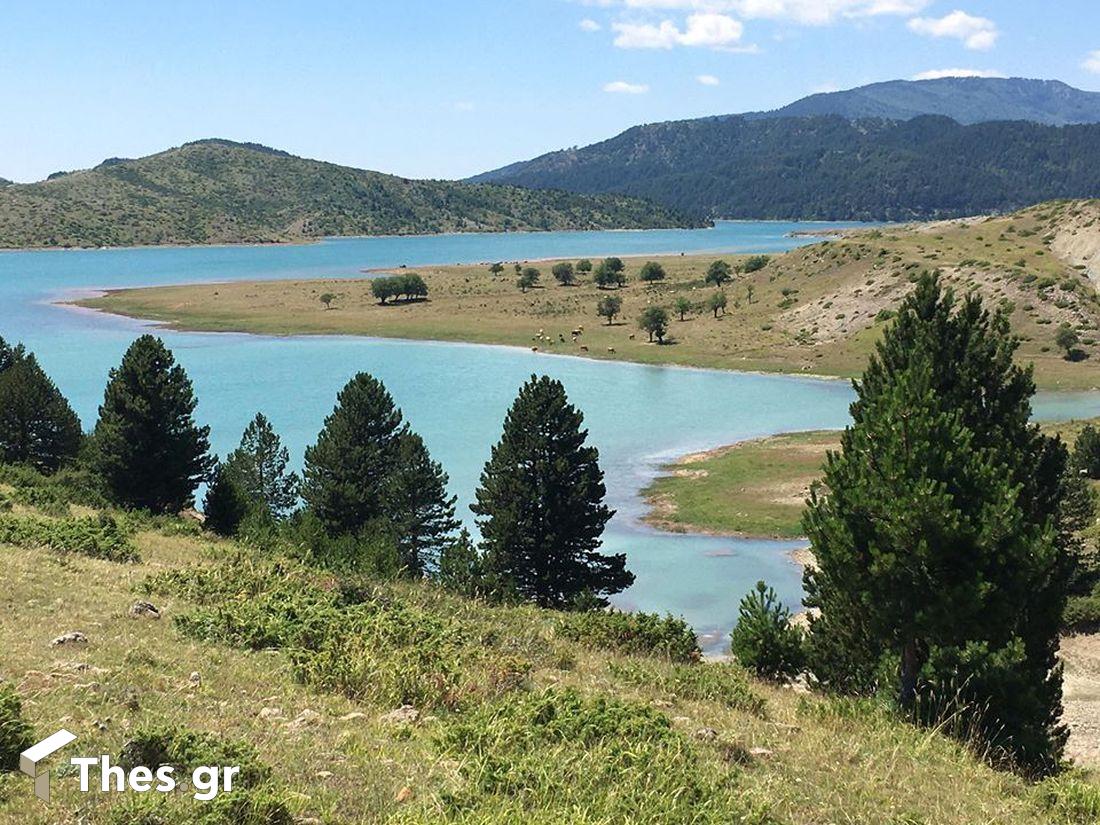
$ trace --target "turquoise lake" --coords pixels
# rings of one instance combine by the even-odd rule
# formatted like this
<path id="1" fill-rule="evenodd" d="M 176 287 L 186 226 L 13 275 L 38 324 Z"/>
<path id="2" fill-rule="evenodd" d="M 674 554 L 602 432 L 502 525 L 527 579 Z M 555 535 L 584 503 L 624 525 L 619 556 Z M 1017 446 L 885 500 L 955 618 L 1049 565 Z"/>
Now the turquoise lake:
<path id="1" fill-rule="evenodd" d="M 482 466 L 499 435 L 503 417 L 521 383 L 536 371 L 558 378 L 585 415 L 591 441 L 600 449 L 611 505 L 618 510 L 605 535 L 605 550 L 626 553 L 637 584 L 614 600 L 620 607 L 681 614 L 695 626 L 708 652 L 720 650 L 735 619 L 738 599 L 759 579 L 766 579 L 792 607 L 801 599 L 801 571 L 788 557 L 796 543 L 658 533 L 638 522 L 644 507 L 637 494 L 663 463 L 685 453 L 781 431 L 843 427 L 853 395 L 847 382 L 593 361 L 511 348 L 343 337 L 276 337 L 159 332 L 190 374 L 200 401 L 197 417 L 212 428 L 213 447 L 220 455 L 232 448 L 255 411 L 263 411 L 274 423 L 298 464 L 333 405 L 336 393 L 354 372 L 367 371 L 383 380 L 410 421 L 448 472 L 463 518 L 472 523 L 468 508 Z M 0 252 L 0 337 L 23 342 L 34 351 L 89 428 L 93 423 L 109 370 L 144 327 L 140 322 L 53 305 L 54 301 L 102 288 L 204 281 L 356 275 L 371 267 L 582 256 L 701 252 L 778 252 L 816 239 L 789 236 L 820 225 L 773 222 L 721 222 L 711 229 L 632 232 L 569 232 L 332 239 L 314 245 L 277 247 L 152 248 L 109 250 Z M 1035 405 L 1038 417 L 1065 418 L 1100 415 L 1100 392 L 1040 397 Z"/>

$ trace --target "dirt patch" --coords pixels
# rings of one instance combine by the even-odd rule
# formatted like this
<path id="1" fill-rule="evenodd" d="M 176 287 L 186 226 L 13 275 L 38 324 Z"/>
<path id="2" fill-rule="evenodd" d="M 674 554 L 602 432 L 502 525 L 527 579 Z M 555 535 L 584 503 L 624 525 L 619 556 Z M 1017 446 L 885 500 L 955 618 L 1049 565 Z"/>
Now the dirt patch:
<path id="1" fill-rule="evenodd" d="M 1079 764 L 1100 768 L 1100 634 L 1065 637 L 1061 642 L 1060 657 L 1065 666 L 1063 703 L 1064 707 L 1063 720 L 1070 726 L 1071 734 L 1066 749 L 1067 755 Z"/>

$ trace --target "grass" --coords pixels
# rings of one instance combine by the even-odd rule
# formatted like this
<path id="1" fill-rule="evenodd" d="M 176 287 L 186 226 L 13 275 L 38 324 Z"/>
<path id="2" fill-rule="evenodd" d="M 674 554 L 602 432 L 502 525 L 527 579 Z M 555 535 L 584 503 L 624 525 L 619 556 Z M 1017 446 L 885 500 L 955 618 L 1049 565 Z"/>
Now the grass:
<path id="1" fill-rule="evenodd" d="M 79 304 L 195 330 L 291 334 L 347 334 L 523 346 L 547 352 L 648 363 L 851 377 L 860 373 L 893 308 L 907 294 L 920 270 L 939 268 L 959 291 L 977 290 L 992 304 L 1009 306 L 1015 331 L 1022 337 L 1020 360 L 1035 364 L 1039 385 L 1053 390 L 1100 387 L 1099 298 L 1076 256 L 1100 209 L 1098 202 L 1068 202 L 1037 207 L 1005 217 L 860 231 L 771 258 L 767 267 L 727 284 L 728 311 L 715 317 L 704 305 L 714 289 L 704 283 L 705 271 L 716 255 L 653 256 L 669 275 L 663 282 L 642 283 L 637 276 L 645 259 L 627 260 L 628 285 L 619 290 L 601 290 L 584 277 L 578 286 L 559 286 L 551 276 L 552 261 L 536 263 L 543 276 L 539 287 L 521 293 L 510 264 L 497 276 L 485 265 L 419 267 L 431 293 L 428 301 L 381 307 L 370 293 L 369 279 L 238 282 L 119 290 Z M 650 304 L 667 307 L 672 317 L 666 344 L 649 343 L 635 321 Z M 1073 325 L 1081 337 L 1080 361 L 1066 360 L 1053 341 L 1061 324 Z M 597 300 L 612 292 L 623 299 L 623 314 L 610 325 L 596 315 Z M 693 307 L 682 322 L 672 309 L 677 298 L 687 298 Z M 329 309 L 319 298 L 328 292 L 336 296 Z M 734 264 L 746 256 L 725 255 Z"/>
<path id="2" fill-rule="evenodd" d="M 703 453 L 689 455 L 663 468 L 665 473 L 653 481 L 643 492 L 651 507 L 646 522 L 669 531 L 790 538 L 802 536 L 801 519 L 810 485 L 821 477 L 826 451 L 839 449 L 839 433 L 826 431 L 791 433 L 743 442 Z M 1042 429 L 1049 435 L 1059 435 L 1070 449 L 1085 425 L 1100 426 L 1100 419 L 1042 423 Z"/>
<path id="3" fill-rule="evenodd" d="M 987 767 L 956 741 L 904 724 L 878 705 L 811 697 L 754 680 L 734 664 L 688 664 L 670 656 L 620 653 L 622 628 L 597 633 L 588 644 L 562 633 L 562 615 L 529 607 L 495 607 L 451 596 L 430 585 L 405 582 L 355 582 L 254 555 L 234 544 L 159 525 L 132 536 L 141 560 L 130 564 L 30 547 L 0 546 L 7 584 L 0 594 L 1 672 L 22 699 L 23 714 L 40 737 L 64 725 L 79 737 L 73 753 L 164 752 L 183 762 L 216 748 L 245 756 L 261 787 L 204 809 L 187 794 L 160 800 L 79 792 L 72 775 L 54 776 L 51 806 L 36 802 L 26 776 L 0 773 L 0 822 L 47 823 L 62 821 L 154 822 L 281 823 L 293 816 L 326 822 L 601 823 L 799 823 L 838 822 L 1007 823 L 1084 822 L 1100 791 L 1093 776 L 1074 774 L 1037 786 Z M 290 628 L 315 634 L 359 611 L 376 622 L 398 610 L 454 636 L 439 650 L 440 635 L 410 627 L 377 635 L 370 649 L 347 651 L 348 665 L 369 661 L 372 672 L 407 672 L 427 684 L 434 672 L 454 672 L 458 683 L 496 687 L 465 693 L 457 704 L 424 696 L 417 720 L 396 723 L 385 716 L 403 698 L 387 690 L 348 690 L 300 672 L 304 642 L 286 638 Z M 247 608 L 281 593 L 305 610 L 283 623 L 269 611 L 273 642 L 252 644 L 214 632 L 194 632 L 198 620 L 220 610 L 223 623 L 258 616 Z M 49 639 L 73 629 L 87 633 L 87 646 L 50 648 Z M 148 598 L 162 611 L 159 620 L 129 617 L 129 604 Z M 361 605 L 350 613 L 328 612 L 333 605 Z M 507 660 L 514 678 L 496 679 Z M 319 611 L 304 606 L 309 600 L 330 605 Z"/>

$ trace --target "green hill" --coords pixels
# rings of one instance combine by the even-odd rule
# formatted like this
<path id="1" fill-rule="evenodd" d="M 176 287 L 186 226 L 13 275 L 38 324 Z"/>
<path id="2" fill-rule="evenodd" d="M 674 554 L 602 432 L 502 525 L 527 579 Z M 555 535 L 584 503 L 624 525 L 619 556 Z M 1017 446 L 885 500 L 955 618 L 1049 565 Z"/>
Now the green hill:
<path id="1" fill-rule="evenodd" d="M 140 159 L 110 159 L 90 170 L 59 174 L 43 182 L 0 188 L 0 247 L 83 246 L 283 242 L 338 235 L 412 234 L 446 232 L 620 228 L 649 228 L 687 225 L 691 222 L 663 208 L 621 195 L 589 197 L 561 192 L 535 192 L 506 186 L 486 186 L 443 181 L 418 181 L 306 159 L 258 145 L 206 139 Z"/>
<path id="2" fill-rule="evenodd" d="M 777 117 L 839 115 L 849 119 L 878 118 L 905 120 L 922 115 L 942 115 L 964 124 L 1009 120 L 1019 120 L 1052 125 L 1063 125 L 1100 122 L 1100 93 L 1079 90 L 1059 81 L 1016 78 L 945 77 L 936 79 L 912 81 L 896 80 L 871 84 L 848 90 L 811 95 L 774 111 L 754 113 L 753 117 Z"/>

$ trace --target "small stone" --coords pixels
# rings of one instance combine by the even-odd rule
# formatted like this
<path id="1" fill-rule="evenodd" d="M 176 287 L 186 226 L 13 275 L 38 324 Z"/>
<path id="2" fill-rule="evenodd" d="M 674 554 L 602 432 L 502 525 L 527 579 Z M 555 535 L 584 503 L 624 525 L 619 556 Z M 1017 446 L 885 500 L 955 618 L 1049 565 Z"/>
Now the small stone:
<path id="1" fill-rule="evenodd" d="M 258 714 L 259 718 L 264 719 L 274 719 L 283 717 L 283 713 L 281 709 L 276 707 L 263 707 Z"/>
<path id="2" fill-rule="evenodd" d="M 317 723 L 321 718 L 320 714 L 310 709 L 304 709 L 294 719 L 287 723 L 286 728 L 289 730 L 299 730 Z"/>
<path id="3" fill-rule="evenodd" d="M 755 758 L 767 758 L 773 755 L 773 751 L 769 749 L 761 747 L 753 747 L 748 750 L 749 755 Z"/>
<path id="4" fill-rule="evenodd" d="M 402 706 L 381 716 L 378 720 L 385 723 L 414 723 L 419 719 L 420 715 L 419 711 L 411 705 L 402 705 Z"/>
<path id="5" fill-rule="evenodd" d="M 188 678 L 188 683 L 193 687 L 199 687 L 202 683 L 202 679 L 201 674 L 197 671 L 192 672 Z"/>
<path id="6" fill-rule="evenodd" d="M 316 774 L 317 778 L 326 779 L 332 777 L 333 773 L 329 771 L 321 771 Z"/>
<path id="7" fill-rule="evenodd" d="M 405 803 L 413 798 L 414 794 L 412 790 L 409 786 L 403 786 L 395 796 L 395 801 L 399 804 Z"/>
<path id="8" fill-rule="evenodd" d="M 160 611 L 151 603 L 147 601 L 136 601 L 129 609 L 128 613 L 131 618 L 141 618 L 160 619 Z"/>
<path id="9" fill-rule="evenodd" d="M 88 638 L 84 633 L 77 631 L 72 631 L 63 634 L 53 639 L 50 643 L 50 647 L 57 647 L 70 644 L 88 644 Z"/>
<path id="10" fill-rule="evenodd" d="M 342 721 L 351 721 L 360 719 L 367 718 L 367 714 L 361 712 L 355 711 L 357 712 L 351 712 L 339 718 Z"/>
<path id="11" fill-rule="evenodd" d="M 715 741 L 718 737 L 718 732 L 714 729 L 709 727 L 705 727 L 695 731 L 695 738 L 701 741 Z"/>

